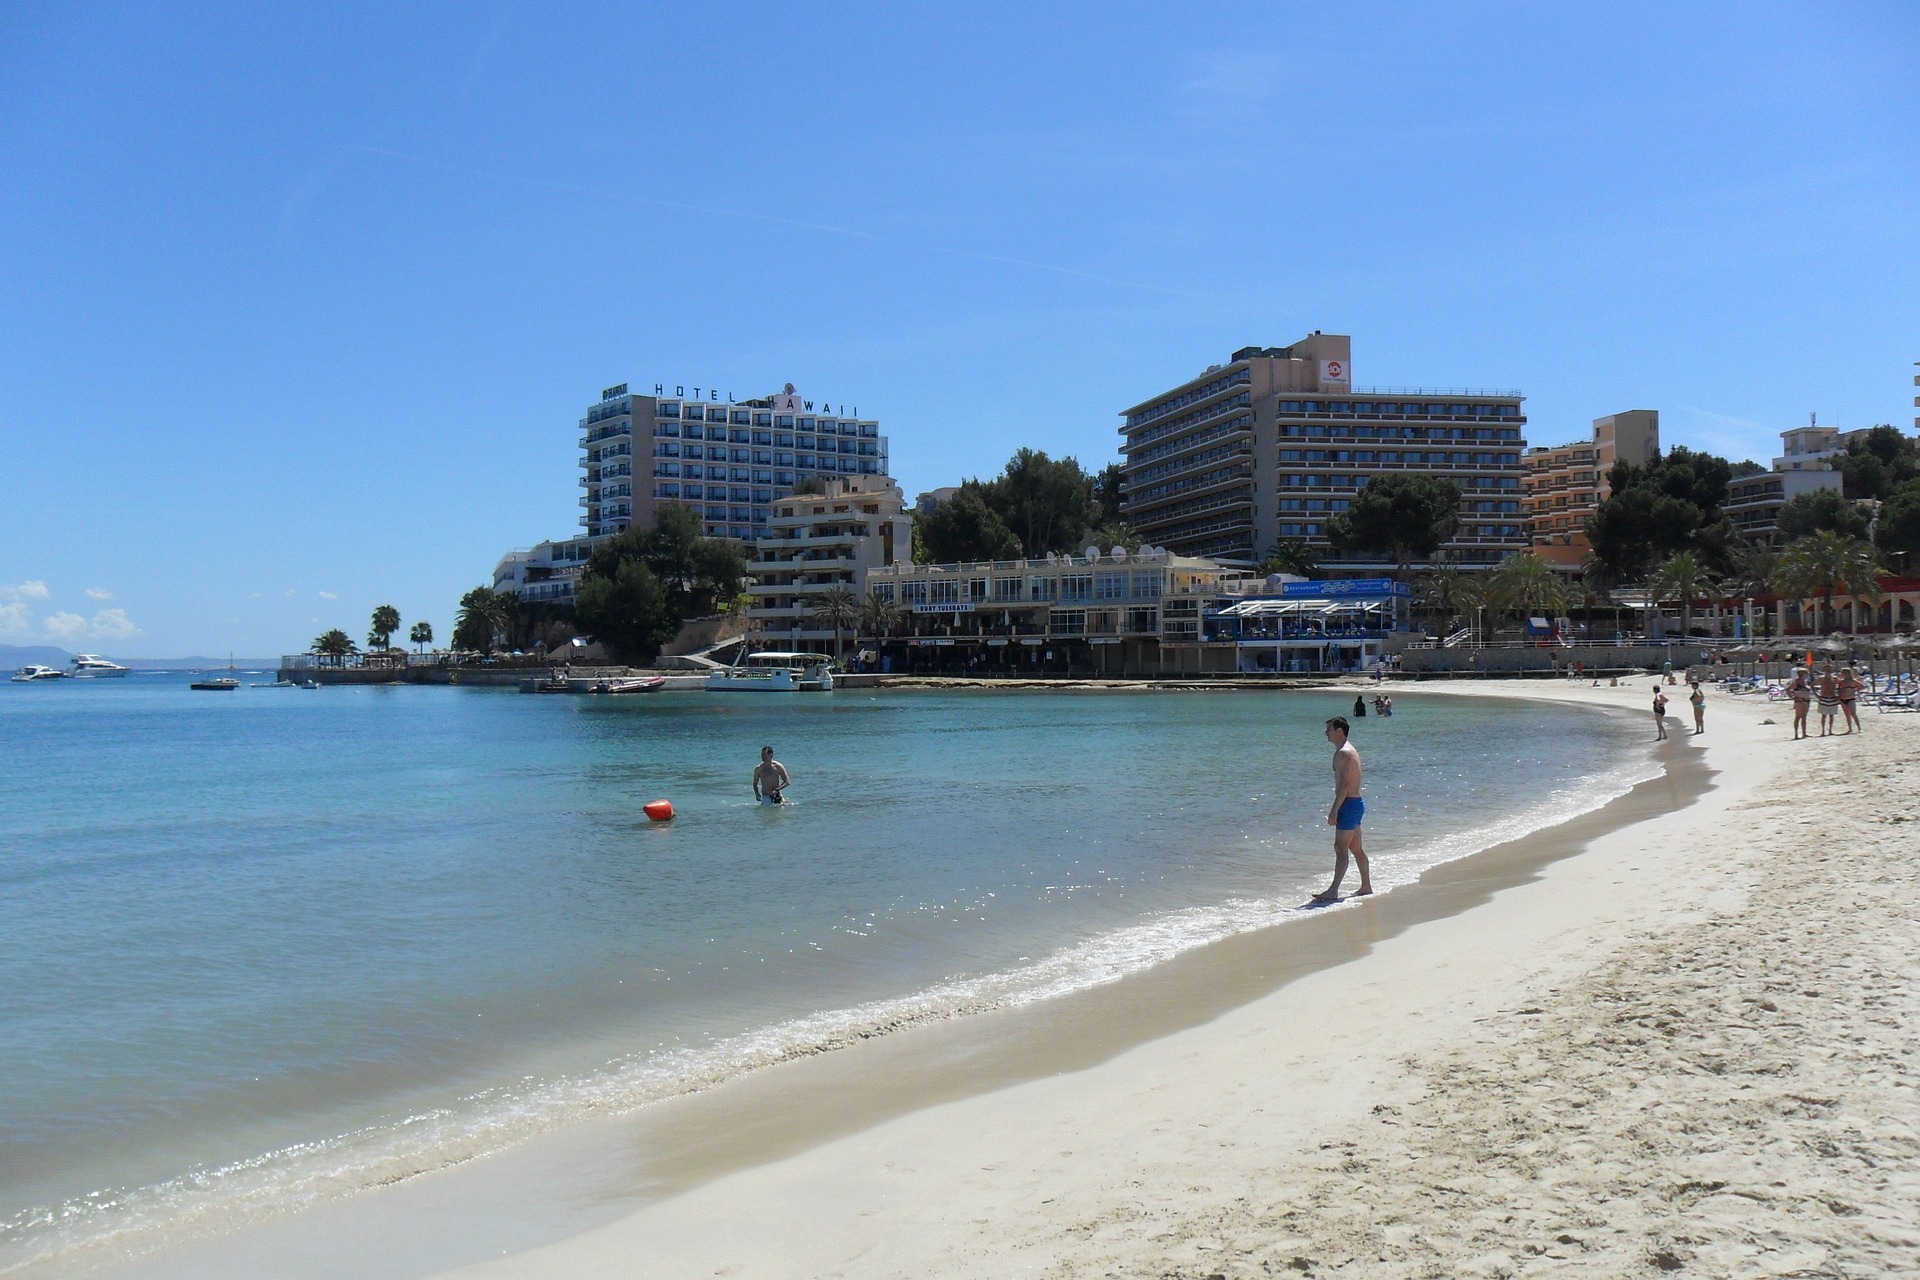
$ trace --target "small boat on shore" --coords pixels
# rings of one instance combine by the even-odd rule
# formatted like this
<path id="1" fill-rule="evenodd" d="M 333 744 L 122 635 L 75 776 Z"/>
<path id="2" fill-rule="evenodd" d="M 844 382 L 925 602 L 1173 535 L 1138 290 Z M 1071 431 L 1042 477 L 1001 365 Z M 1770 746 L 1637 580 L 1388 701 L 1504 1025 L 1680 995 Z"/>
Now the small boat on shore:
<path id="1" fill-rule="evenodd" d="M 68 673 L 54 668 L 36 664 L 31 664 L 19 668 L 10 678 L 10 682 L 23 683 L 68 678 Z"/>
<path id="2" fill-rule="evenodd" d="M 226 677 L 218 677 L 192 682 L 189 686 L 190 690 L 205 691 L 233 691 L 241 687 L 241 683 L 238 679 Z"/>
<path id="3" fill-rule="evenodd" d="M 597 682 L 590 687 L 589 692 L 596 695 L 626 695 L 657 692 L 666 685 L 666 677 L 654 676 L 601 681 Z"/>

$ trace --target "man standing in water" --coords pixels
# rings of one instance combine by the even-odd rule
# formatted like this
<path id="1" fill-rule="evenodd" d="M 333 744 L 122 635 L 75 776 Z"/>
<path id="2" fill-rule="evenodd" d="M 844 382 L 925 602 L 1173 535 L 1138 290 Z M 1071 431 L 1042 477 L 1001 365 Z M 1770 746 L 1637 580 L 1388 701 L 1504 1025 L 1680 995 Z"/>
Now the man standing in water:
<path id="1" fill-rule="evenodd" d="M 1363 848 L 1361 829 L 1365 804 L 1361 797 L 1362 766 L 1359 754 L 1349 741 L 1350 723 L 1342 716 L 1326 721 L 1325 736 L 1333 746 L 1334 799 L 1327 816 L 1327 824 L 1334 827 L 1335 864 L 1332 885 L 1311 900 L 1317 903 L 1331 903 L 1339 900 L 1338 891 L 1345 874 L 1350 854 L 1360 874 L 1360 886 L 1353 896 L 1366 896 L 1372 893 L 1368 860 Z"/>
<path id="2" fill-rule="evenodd" d="M 791 783 L 789 774 L 781 763 L 774 759 L 772 746 L 766 746 L 762 749 L 760 762 L 753 774 L 753 789 L 757 801 L 764 804 L 784 804 L 782 793 Z"/>

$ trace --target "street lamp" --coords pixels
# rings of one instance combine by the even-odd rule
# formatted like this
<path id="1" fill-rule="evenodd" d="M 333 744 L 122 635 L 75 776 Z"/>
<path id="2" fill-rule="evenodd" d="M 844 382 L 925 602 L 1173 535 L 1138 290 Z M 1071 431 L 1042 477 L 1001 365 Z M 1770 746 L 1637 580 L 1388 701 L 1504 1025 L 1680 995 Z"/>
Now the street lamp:
<path id="1" fill-rule="evenodd" d="M 1477 604 L 1476 609 L 1477 634 L 1476 641 L 1476 647 L 1484 647 L 1486 642 L 1486 635 L 1484 627 L 1484 604 Z"/>

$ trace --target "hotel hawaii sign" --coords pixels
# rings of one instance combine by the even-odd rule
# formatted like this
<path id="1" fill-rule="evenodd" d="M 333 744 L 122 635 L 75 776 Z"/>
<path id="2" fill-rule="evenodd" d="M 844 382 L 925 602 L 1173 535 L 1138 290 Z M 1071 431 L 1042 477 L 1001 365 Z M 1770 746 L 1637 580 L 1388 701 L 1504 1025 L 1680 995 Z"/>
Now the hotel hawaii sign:
<path id="1" fill-rule="evenodd" d="M 676 398 L 715 403 L 737 403 L 732 392 L 726 392 L 723 402 L 721 392 L 715 388 L 694 386 L 689 397 L 686 384 L 675 384 L 671 394 Z M 816 412 L 816 401 L 804 400 L 795 393 L 794 385 L 788 382 L 782 392 L 772 397 L 775 409 L 784 412 Z M 850 414 L 844 404 L 836 406 L 822 400 L 818 406 L 818 412 L 845 417 L 858 417 L 858 406 L 854 406 Z M 629 385 L 623 383 L 603 390 L 602 402 L 614 400 L 630 394 Z M 667 384 L 659 383 L 654 385 L 653 394 L 656 398 L 668 395 Z"/>

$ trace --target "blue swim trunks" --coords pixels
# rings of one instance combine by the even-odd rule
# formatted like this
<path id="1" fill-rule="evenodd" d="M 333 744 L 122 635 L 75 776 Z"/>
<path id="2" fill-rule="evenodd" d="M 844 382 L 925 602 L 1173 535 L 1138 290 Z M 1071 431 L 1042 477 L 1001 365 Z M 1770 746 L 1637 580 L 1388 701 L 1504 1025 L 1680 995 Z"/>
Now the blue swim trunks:
<path id="1" fill-rule="evenodd" d="M 1336 829 L 1340 831 L 1356 830 L 1362 825 L 1365 809 L 1364 800 L 1359 797 L 1352 797 L 1342 802 L 1336 817 Z"/>

